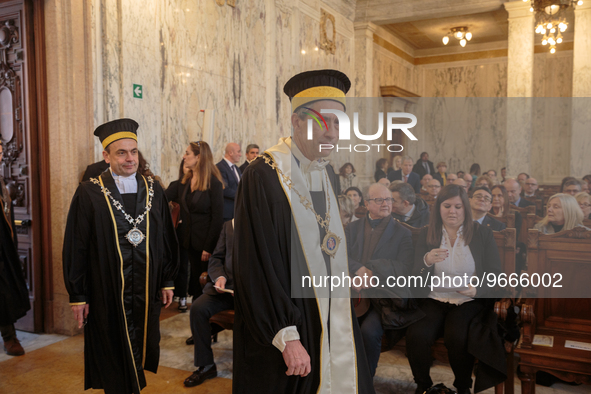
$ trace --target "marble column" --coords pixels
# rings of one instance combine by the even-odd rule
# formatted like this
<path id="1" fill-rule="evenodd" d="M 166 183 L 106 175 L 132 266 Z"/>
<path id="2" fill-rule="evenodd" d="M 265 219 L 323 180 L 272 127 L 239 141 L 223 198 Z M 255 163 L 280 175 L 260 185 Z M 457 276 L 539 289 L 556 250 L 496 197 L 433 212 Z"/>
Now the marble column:
<path id="1" fill-rule="evenodd" d="M 534 39 L 533 14 L 529 10 L 531 4 L 520 0 L 506 3 L 504 5 L 509 14 L 507 85 L 507 119 L 506 142 L 507 146 L 506 155 L 506 161 L 507 173 L 515 176 L 521 172 L 530 173 L 532 128 L 531 122 L 532 116 L 532 104 L 530 99 L 533 94 Z"/>
<path id="2" fill-rule="evenodd" d="M 354 83 L 355 89 L 355 97 L 377 97 L 377 92 L 372 92 L 373 84 L 373 36 L 377 26 L 370 22 L 364 22 L 362 23 L 355 23 L 354 27 L 355 33 L 355 79 Z"/>
<path id="3" fill-rule="evenodd" d="M 591 149 L 591 115 L 589 108 L 591 93 L 591 1 L 586 1 L 575 9 L 573 64 L 573 95 L 571 131 L 570 175 L 579 178 L 591 172 L 591 166 L 589 162 L 589 153 Z"/>

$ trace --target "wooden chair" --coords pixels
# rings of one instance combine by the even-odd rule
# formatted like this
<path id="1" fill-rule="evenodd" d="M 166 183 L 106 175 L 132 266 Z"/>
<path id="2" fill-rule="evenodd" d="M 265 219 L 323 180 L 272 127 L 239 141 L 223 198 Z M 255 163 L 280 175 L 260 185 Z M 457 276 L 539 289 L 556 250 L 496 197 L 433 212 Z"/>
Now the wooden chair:
<path id="1" fill-rule="evenodd" d="M 536 208 L 535 213 L 539 216 L 543 216 L 544 214 L 544 201 L 541 197 L 535 196 L 531 197 L 522 197 L 526 200 L 531 202 L 535 204 Z"/>
<path id="2" fill-rule="evenodd" d="M 570 296 L 566 292 L 571 292 L 571 296 L 582 296 L 576 290 L 588 292 L 588 282 L 591 275 L 591 232 L 581 227 L 553 234 L 545 235 L 536 230 L 529 230 L 528 236 L 529 259 L 528 274 L 558 273 L 562 274 L 562 288 L 538 288 L 538 295 L 545 298 L 530 298 L 525 300 L 521 313 L 522 325 L 522 340 L 516 349 L 521 359 L 519 363 L 519 378 L 522 383 L 522 394 L 535 394 L 535 379 L 537 371 L 544 371 L 558 377 L 563 380 L 580 383 L 591 384 L 591 352 L 564 347 L 567 340 L 591 343 L 591 298 L 564 298 Z M 535 335 L 553 336 L 553 347 L 548 347 L 532 344 Z"/>
<path id="3" fill-rule="evenodd" d="M 511 206 L 511 210 L 515 211 L 520 213 L 522 217 L 522 222 L 518 241 L 523 242 L 525 245 L 527 242 L 527 236 L 528 226 L 526 218 L 528 214 L 535 214 L 536 208 L 535 206 L 529 206 L 525 208 L 520 208 L 515 206 Z"/>
<path id="4" fill-rule="evenodd" d="M 591 228 L 591 219 L 584 219 L 583 221 L 583 225 L 589 228 Z"/>
<path id="5" fill-rule="evenodd" d="M 492 213 L 487 213 L 488 216 L 492 218 L 502 222 L 506 224 L 507 228 L 515 228 L 515 214 L 511 213 L 503 217 L 499 217 L 491 214 Z"/>
<path id="6" fill-rule="evenodd" d="M 527 226 L 528 231 L 534 228 L 534 225 L 543 219 L 543 217 L 541 217 L 535 214 L 529 213 L 526 218 Z"/>
<path id="7" fill-rule="evenodd" d="M 516 236 L 516 230 L 513 228 L 508 228 L 500 232 L 493 231 L 499 252 L 503 272 L 509 274 L 515 272 Z M 502 394 L 503 392 L 510 394 L 514 394 L 514 365 L 513 361 L 514 355 L 514 344 L 506 345 L 507 355 L 506 354 L 507 368 L 507 380 L 495 387 L 495 394 Z M 432 357 L 437 360 L 444 363 L 449 363 L 447 349 L 445 346 L 443 338 L 439 338 L 432 347 Z M 507 317 L 507 310 L 514 305 L 514 299 L 506 298 L 495 303 L 494 309 L 499 319 L 504 321 Z M 404 338 L 393 345 L 389 343 L 390 339 L 385 334 L 382 340 L 382 352 L 394 349 L 399 350 L 406 355 L 406 344 Z M 412 233 L 413 245 L 417 245 L 420 228 L 416 228 L 402 222 L 399 222 L 405 227 L 409 229 Z"/>
<path id="8" fill-rule="evenodd" d="M 222 329 L 233 330 L 234 320 L 234 310 L 224 310 L 212 316 L 209 320 L 211 324 L 215 324 Z M 202 288 L 205 287 L 206 283 L 211 281 L 208 275 L 207 270 L 200 275 L 199 281 Z M 221 331 L 223 330 L 214 330 L 214 342 L 217 342 L 217 332 Z"/>

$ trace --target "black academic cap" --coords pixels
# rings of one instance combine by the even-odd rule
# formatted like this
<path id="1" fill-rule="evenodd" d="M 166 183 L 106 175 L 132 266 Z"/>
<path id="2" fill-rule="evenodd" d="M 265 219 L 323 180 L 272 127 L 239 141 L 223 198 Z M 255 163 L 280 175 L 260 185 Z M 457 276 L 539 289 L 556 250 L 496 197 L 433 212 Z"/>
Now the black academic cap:
<path id="1" fill-rule="evenodd" d="M 351 87 L 351 83 L 348 77 L 340 71 L 329 69 L 317 70 L 303 72 L 292 77 L 284 86 L 284 93 L 289 97 L 292 104 L 292 109 L 294 110 L 303 105 L 308 104 L 321 98 L 338 101 L 345 105 L 345 96 Z"/>
<path id="2" fill-rule="evenodd" d="M 94 135 L 98 137 L 102 144 L 104 149 L 113 142 L 118 140 L 128 138 L 137 141 L 137 130 L 139 126 L 137 122 L 128 118 L 124 118 L 111 121 L 98 126 L 94 132 Z"/>

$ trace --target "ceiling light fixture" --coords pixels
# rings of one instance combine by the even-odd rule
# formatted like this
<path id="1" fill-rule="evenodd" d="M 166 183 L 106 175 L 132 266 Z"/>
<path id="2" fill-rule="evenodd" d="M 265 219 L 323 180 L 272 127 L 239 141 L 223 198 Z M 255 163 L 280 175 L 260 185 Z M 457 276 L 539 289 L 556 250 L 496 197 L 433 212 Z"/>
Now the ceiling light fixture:
<path id="1" fill-rule="evenodd" d="M 556 53 L 556 45 L 563 42 L 563 38 L 562 34 L 568 29 L 568 23 L 566 17 L 567 10 L 570 6 L 574 10 L 577 5 L 582 5 L 584 1 L 580 0 L 530 0 L 531 6 L 530 11 L 535 13 L 534 17 L 535 21 L 535 33 L 543 35 L 542 45 L 550 44 L 550 53 Z M 525 2 L 528 0 L 522 0 Z"/>
<path id="2" fill-rule="evenodd" d="M 454 27 L 450 29 L 450 30 L 442 39 L 443 44 L 446 45 L 448 44 L 452 36 L 457 39 L 462 47 L 465 47 L 468 41 L 472 40 L 472 34 L 465 25 L 460 27 Z"/>

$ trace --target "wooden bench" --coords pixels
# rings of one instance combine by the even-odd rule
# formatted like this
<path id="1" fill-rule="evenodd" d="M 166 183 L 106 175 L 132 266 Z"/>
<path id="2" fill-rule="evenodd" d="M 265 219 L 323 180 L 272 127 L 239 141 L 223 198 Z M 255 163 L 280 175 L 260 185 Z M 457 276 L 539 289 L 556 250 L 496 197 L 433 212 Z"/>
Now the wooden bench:
<path id="1" fill-rule="evenodd" d="M 536 210 L 535 208 L 535 213 L 539 216 L 543 216 L 544 214 L 544 201 L 542 197 L 535 196 L 533 197 L 522 197 L 526 200 L 531 202 L 535 204 Z"/>
<path id="2" fill-rule="evenodd" d="M 591 384 L 591 352 L 582 350 L 566 348 L 565 341 L 572 340 L 591 344 L 591 298 L 565 298 L 565 291 L 574 291 L 588 288 L 591 275 L 591 232 L 580 227 L 554 234 L 545 235 L 536 230 L 529 230 L 528 244 L 529 252 L 528 272 L 530 276 L 535 273 L 542 275 L 546 273 L 553 274 L 558 273 L 562 274 L 562 288 L 544 288 L 538 295 L 545 298 L 530 298 L 525 300 L 521 313 L 522 326 L 522 340 L 516 349 L 521 358 L 519 364 L 519 378 L 522 383 L 522 394 L 535 394 L 535 379 L 537 371 L 544 371 L 566 381 Z M 553 336 L 553 347 L 548 347 L 532 344 L 535 335 Z"/>
<path id="3" fill-rule="evenodd" d="M 512 227 L 499 232 L 493 231 L 495 239 L 499 252 L 503 272 L 510 274 L 515 272 L 516 236 L 516 230 Z M 510 394 L 514 394 L 514 344 L 506 344 L 507 380 L 495 387 L 495 394 L 502 394 L 503 392 Z M 439 338 L 432 347 L 432 357 L 437 360 L 444 363 L 449 363 L 447 349 L 445 346 L 443 338 Z M 515 303 L 514 298 L 506 298 L 495 303 L 494 309 L 499 319 L 504 321 L 507 317 L 507 312 Z M 404 337 L 393 345 L 388 342 L 392 339 L 384 335 L 382 342 L 382 352 L 394 349 L 406 354 L 406 345 Z M 406 224 L 407 223 L 400 223 L 411 231 L 413 240 L 413 245 L 417 245 L 420 228 L 415 228 Z"/>

